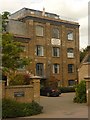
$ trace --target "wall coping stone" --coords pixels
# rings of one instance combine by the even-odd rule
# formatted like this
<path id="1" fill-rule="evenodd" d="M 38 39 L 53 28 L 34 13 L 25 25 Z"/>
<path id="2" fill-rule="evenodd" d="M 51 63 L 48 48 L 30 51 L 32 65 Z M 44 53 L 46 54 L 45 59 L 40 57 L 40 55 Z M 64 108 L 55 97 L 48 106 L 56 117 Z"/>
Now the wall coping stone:
<path id="1" fill-rule="evenodd" d="M 84 79 L 90 79 L 90 76 L 85 76 Z"/>
<path id="2" fill-rule="evenodd" d="M 82 64 L 84 65 L 90 65 L 90 62 L 86 62 L 84 63 Z"/>
<path id="3" fill-rule="evenodd" d="M 18 85 L 16 86 L 6 86 L 4 87 L 10 89 L 13 88 L 33 88 L 33 85 Z"/>
<path id="4" fill-rule="evenodd" d="M 43 77 L 37 76 L 31 76 L 30 79 L 41 79 Z"/>

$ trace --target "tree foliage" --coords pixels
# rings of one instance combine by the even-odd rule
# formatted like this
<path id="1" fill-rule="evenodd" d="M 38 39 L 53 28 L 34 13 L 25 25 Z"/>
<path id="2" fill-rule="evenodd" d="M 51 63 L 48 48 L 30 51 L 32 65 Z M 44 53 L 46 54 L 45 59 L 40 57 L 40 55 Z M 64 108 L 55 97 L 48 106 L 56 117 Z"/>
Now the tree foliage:
<path id="1" fill-rule="evenodd" d="M 9 85 L 29 85 L 30 83 L 30 74 L 26 73 L 21 74 L 23 73 L 17 73 L 19 74 L 15 74 L 17 75 L 15 76 L 10 80 Z"/>
<path id="2" fill-rule="evenodd" d="M 2 13 L 2 31 L 6 31 L 6 27 L 8 20 L 7 22 L 9 15 L 10 17 L 10 12 L 5 11 L 5 12 Z"/>
<path id="3" fill-rule="evenodd" d="M 76 87 L 75 92 L 76 90 L 76 95 L 73 100 L 75 101 L 73 102 L 81 103 L 85 103 L 86 101 L 86 83 L 83 79 Z"/>
<path id="4" fill-rule="evenodd" d="M 20 43 L 13 40 L 13 36 L 10 34 L 3 34 L 2 37 L 2 49 L 3 47 L 2 52 L 3 54 L 2 59 L 3 63 L 2 61 L 2 66 L 10 69 L 14 69 L 17 68 L 18 61 L 20 58 L 20 56 L 21 50 L 19 46 L 20 46 Z"/>
<path id="5" fill-rule="evenodd" d="M 8 33 L 4 33 L 2 36 L 2 62 L 3 70 L 4 72 L 8 71 L 6 72 L 14 71 L 18 68 L 19 68 L 20 65 L 25 65 L 25 66 L 29 64 L 30 60 L 27 58 L 21 58 L 20 56 L 21 52 L 23 52 L 22 48 L 20 47 L 21 45 L 21 43 L 14 40 L 13 35 Z"/>
<path id="6" fill-rule="evenodd" d="M 21 46 L 21 43 L 17 41 L 15 41 L 13 35 L 9 33 L 6 32 L 6 28 L 8 20 L 8 18 L 10 15 L 10 13 L 6 11 L 2 13 L 2 32 L 3 30 L 2 38 L 2 59 L 3 63 L 2 61 L 3 72 L 11 73 L 9 72 L 14 71 L 20 66 L 25 66 L 29 64 L 30 63 L 30 59 L 26 58 L 21 58 L 20 55 L 22 51 L 23 53 L 23 49 L 19 46 Z"/>
<path id="7" fill-rule="evenodd" d="M 81 51 L 80 52 L 80 63 L 82 61 L 88 51 L 90 51 L 90 46 L 87 46 L 86 48 Z"/>

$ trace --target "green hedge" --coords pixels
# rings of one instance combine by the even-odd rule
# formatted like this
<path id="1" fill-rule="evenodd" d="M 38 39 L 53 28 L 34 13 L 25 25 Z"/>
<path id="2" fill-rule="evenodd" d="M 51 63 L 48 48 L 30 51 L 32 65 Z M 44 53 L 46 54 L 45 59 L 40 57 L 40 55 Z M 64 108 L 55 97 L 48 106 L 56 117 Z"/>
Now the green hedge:
<path id="1" fill-rule="evenodd" d="M 35 102 L 29 103 L 21 103 L 11 100 L 7 99 L 3 99 L 2 102 L 2 118 L 10 118 L 21 117 L 34 115 L 39 114 L 42 112 L 43 107 L 39 105 L 39 104 Z"/>
<path id="2" fill-rule="evenodd" d="M 61 92 L 62 93 L 66 93 L 71 92 L 75 92 L 75 87 L 60 87 L 58 88 Z"/>
<path id="3" fill-rule="evenodd" d="M 76 94 L 74 98 L 73 99 L 74 102 L 79 103 L 85 103 L 86 101 L 86 83 L 83 79 L 76 87 L 75 92 L 76 90 Z"/>

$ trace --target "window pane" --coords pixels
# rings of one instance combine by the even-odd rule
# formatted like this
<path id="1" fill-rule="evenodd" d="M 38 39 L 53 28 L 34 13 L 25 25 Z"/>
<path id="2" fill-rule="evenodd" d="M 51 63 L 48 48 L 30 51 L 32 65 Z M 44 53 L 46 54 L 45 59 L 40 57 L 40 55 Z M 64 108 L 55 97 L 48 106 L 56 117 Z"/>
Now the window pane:
<path id="1" fill-rule="evenodd" d="M 36 52 L 37 56 L 43 56 L 44 55 L 43 50 L 43 46 L 39 45 L 37 46 L 36 47 Z"/>
<path id="2" fill-rule="evenodd" d="M 74 52 L 73 48 L 68 48 L 67 51 L 67 57 L 70 58 L 74 58 Z"/>
<path id="3" fill-rule="evenodd" d="M 43 75 L 44 68 L 43 67 L 43 63 L 37 63 L 36 66 L 36 75 L 41 76 Z"/>
<path id="4" fill-rule="evenodd" d="M 39 36 L 43 36 L 43 27 L 38 25 L 37 27 L 36 25 L 36 35 Z"/>
<path id="5" fill-rule="evenodd" d="M 57 28 L 53 28 L 52 31 L 52 38 L 59 38 L 59 30 Z"/>
<path id="6" fill-rule="evenodd" d="M 68 83 L 69 86 L 71 86 L 75 85 L 75 80 L 69 80 Z"/>
<path id="7" fill-rule="evenodd" d="M 68 40 L 73 40 L 73 32 L 69 31 L 71 32 L 68 32 L 67 37 L 68 35 Z"/>
<path id="8" fill-rule="evenodd" d="M 68 73 L 73 73 L 74 71 L 74 65 L 72 64 L 68 64 Z"/>
<path id="9" fill-rule="evenodd" d="M 53 67 L 53 73 L 59 73 L 59 64 L 54 64 Z"/>
<path id="10" fill-rule="evenodd" d="M 59 56 L 60 52 L 60 49 L 56 47 L 53 47 L 53 52 L 52 50 L 53 54 L 54 57 L 59 57 L 60 55 Z"/>

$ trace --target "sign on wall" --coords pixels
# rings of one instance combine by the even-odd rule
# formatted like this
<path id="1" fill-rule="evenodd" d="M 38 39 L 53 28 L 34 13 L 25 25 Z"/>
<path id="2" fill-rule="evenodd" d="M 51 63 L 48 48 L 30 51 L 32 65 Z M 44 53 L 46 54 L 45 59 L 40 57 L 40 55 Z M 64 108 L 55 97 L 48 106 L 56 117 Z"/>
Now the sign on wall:
<path id="1" fill-rule="evenodd" d="M 24 92 L 14 92 L 14 97 L 23 97 L 24 96 Z"/>
<path id="2" fill-rule="evenodd" d="M 61 45 L 61 40 L 60 39 L 52 38 L 51 40 L 51 44 L 54 45 Z"/>

